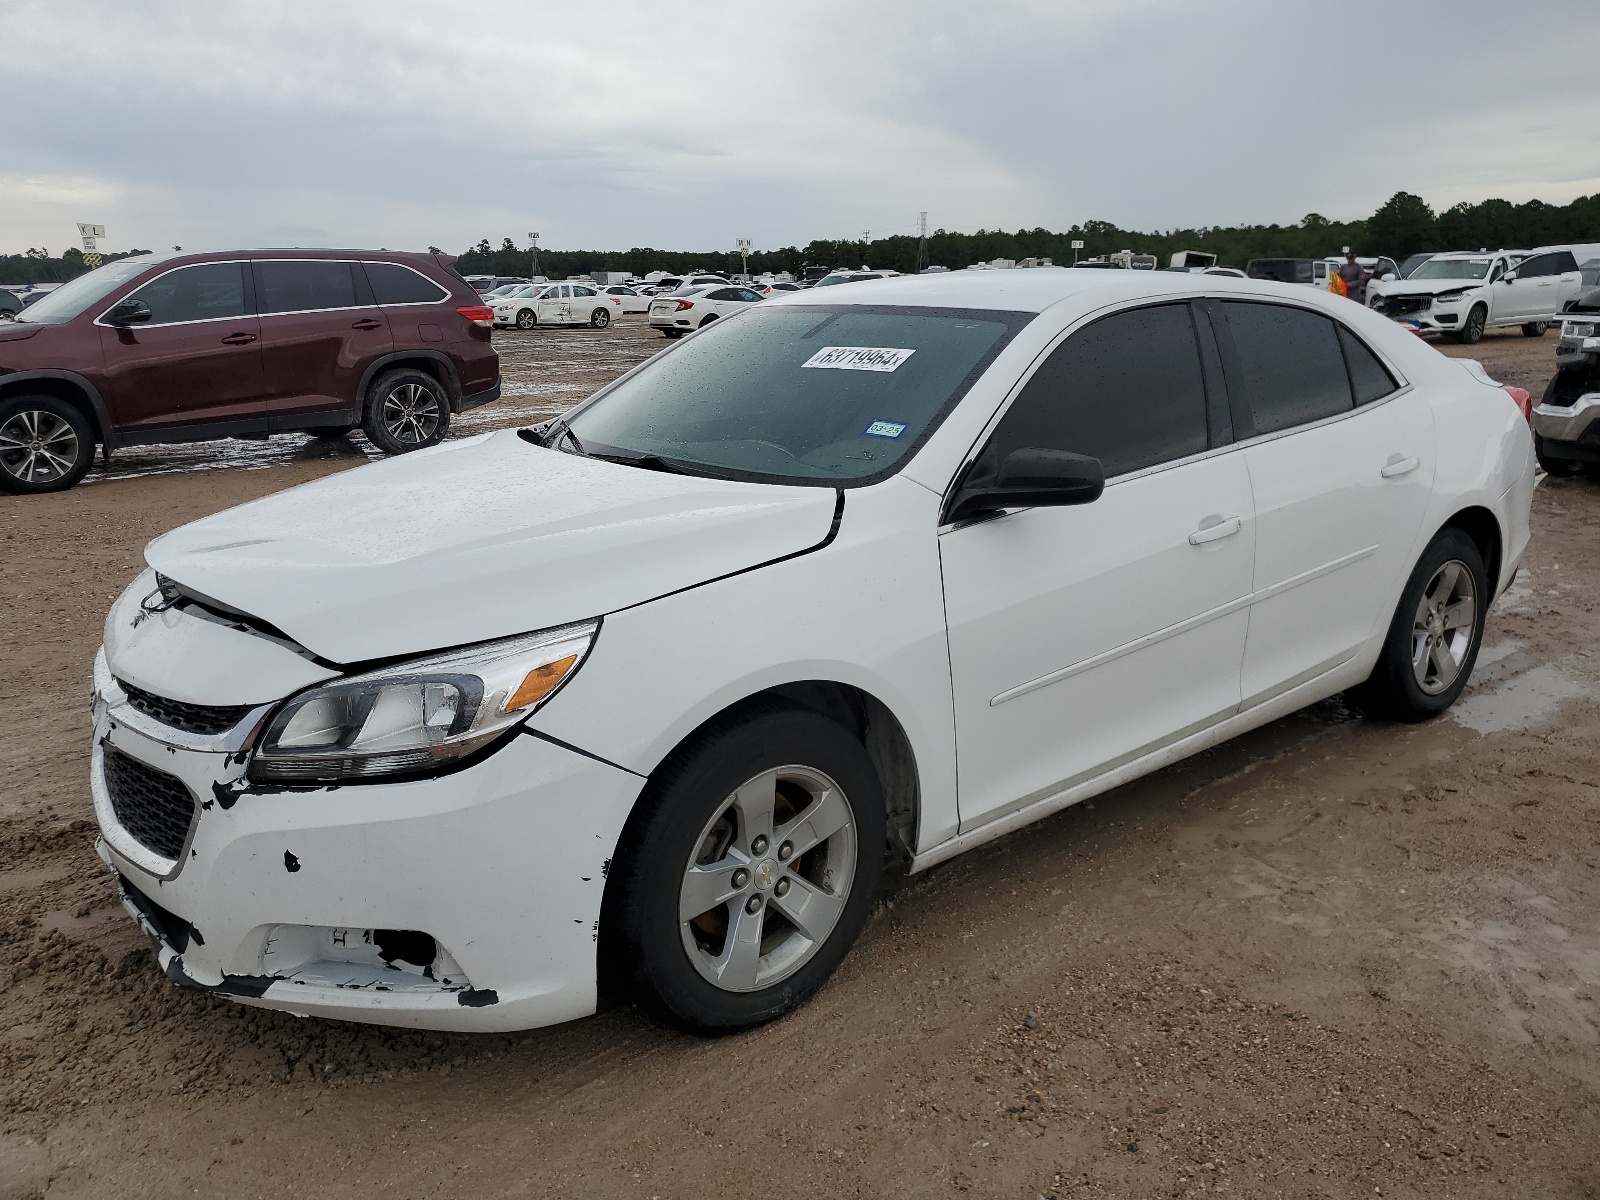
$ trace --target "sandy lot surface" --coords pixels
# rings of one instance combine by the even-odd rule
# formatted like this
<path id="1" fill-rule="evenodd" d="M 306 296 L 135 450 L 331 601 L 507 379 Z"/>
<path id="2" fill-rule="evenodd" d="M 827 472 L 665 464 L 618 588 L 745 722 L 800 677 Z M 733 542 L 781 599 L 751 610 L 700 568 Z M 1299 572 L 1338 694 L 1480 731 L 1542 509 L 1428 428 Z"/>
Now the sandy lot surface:
<path id="1" fill-rule="evenodd" d="M 3 573 L 0 790 L 0 1196 L 353 1195 L 603 1196 L 1142 1197 L 1590 1197 L 1600 1193 L 1600 784 L 1595 768 L 1600 631 L 1600 481 L 1546 479 L 1535 496 L 1535 542 L 1518 586 L 1492 613 L 1474 687 L 1452 715 L 1418 728 L 1368 722 L 1332 700 L 893 887 L 838 977 L 797 1015 L 748 1035 L 708 1042 L 667 1031 L 623 1006 L 565 1027 L 512 1036 L 447 1036 L 300 1020 L 176 990 L 161 979 L 91 849 L 86 683 L 106 604 L 139 567 L 143 542 L 182 521 L 364 460 L 358 445 L 333 450 L 289 438 L 118 455 L 107 474 L 63 496 L 0 500 Z M 499 334 L 511 398 L 470 416 L 462 431 L 523 423 L 560 409 L 662 344 L 632 323 L 616 330 Z M 1499 378 L 1539 391 L 1552 368 L 1553 342 L 1492 335 L 1471 351 Z"/>

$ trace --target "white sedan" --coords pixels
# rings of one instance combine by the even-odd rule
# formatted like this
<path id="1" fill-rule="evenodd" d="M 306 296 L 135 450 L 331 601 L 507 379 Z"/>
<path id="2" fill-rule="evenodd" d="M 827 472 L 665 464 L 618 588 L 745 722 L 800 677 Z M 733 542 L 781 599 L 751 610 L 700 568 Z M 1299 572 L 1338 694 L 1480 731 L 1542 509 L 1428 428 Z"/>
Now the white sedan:
<path id="1" fill-rule="evenodd" d="M 673 292 L 651 298 L 648 309 L 650 325 L 671 340 L 708 325 L 722 317 L 742 311 L 747 306 L 761 301 L 765 298 L 758 292 L 743 285 L 718 285 L 681 288 Z"/>
<path id="2" fill-rule="evenodd" d="M 601 294 L 611 297 L 617 312 L 624 314 L 635 314 L 648 312 L 650 298 L 631 287 L 623 285 L 608 285 L 597 287 Z"/>
<path id="3" fill-rule="evenodd" d="M 684 1028 L 723 1033 L 769 1021 L 806 1000 L 834 972 L 869 918 L 887 853 L 915 872 L 1343 690 L 1369 711 L 1421 722 L 1453 705 L 1474 670 L 1488 608 L 1512 581 L 1527 544 L 1535 467 L 1525 413 L 1473 363 L 1451 360 L 1377 313 L 1309 288 L 1198 275 L 1043 269 L 887 280 L 751 304 L 632 370 L 557 421 L 457 441 L 299 486 L 176 529 L 146 547 L 148 566 L 113 605 L 94 672 L 90 783 L 104 861 L 172 982 L 301 1015 L 450 1030 L 513 1030 L 593 1013 L 601 976 Z"/>
<path id="4" fill-rule="evenodd" d="M 615 305 L 594 286 L 572 283 L 528 286 L 493 305 L 493 325 L 528 329 L 538 325 L 588 325 L 598 329 L 608 325 L 619 305 Z"/>

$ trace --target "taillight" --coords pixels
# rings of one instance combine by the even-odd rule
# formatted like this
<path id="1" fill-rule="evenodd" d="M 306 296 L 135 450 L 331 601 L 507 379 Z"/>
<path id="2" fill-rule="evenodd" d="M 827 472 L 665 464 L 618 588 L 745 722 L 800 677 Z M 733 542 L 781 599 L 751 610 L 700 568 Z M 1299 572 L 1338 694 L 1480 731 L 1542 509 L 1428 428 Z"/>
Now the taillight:
<path id="1" fill-rule="evenodd" d="M 1513 386 L 1504 386 L 1503 389 L 1510 397 L 1517 406 L 1526 420 L 1531 424 L 1531 418 L 1533 404 L 1531 394 L 1528 390 Z"/>
<path id="2" fill-rule="evenodd" d="M 693 307 L 692 301 L 689 301 L 680 299 L 675 301 L 677 311 L 682 311 L 687 310 Z"/>
<path id="3" fill-rule="evenodd" d="M 620 298 L 616 297 L 612 297 L 611 300 L 612 304 L 620 305 L 622 302 Z"/>
<path id="4" fill-rule="evenodd" d="M 491 326 L 493 321 L 493 310 L 486 306 L 461 306 L 456 309 L 458 314 L 468 321 L 481 326 Z"/>

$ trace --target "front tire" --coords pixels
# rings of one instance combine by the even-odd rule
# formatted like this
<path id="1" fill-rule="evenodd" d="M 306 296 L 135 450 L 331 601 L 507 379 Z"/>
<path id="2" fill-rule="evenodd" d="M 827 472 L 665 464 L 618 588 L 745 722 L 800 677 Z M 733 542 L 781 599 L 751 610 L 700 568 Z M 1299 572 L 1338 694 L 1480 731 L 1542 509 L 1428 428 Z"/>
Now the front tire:
<path id="1" fill-rule="evenodd" d="M 775 705 L 716 722 L 661 768 L 624 833 L 607 893 L 604 931 L 611 970 L 640 1000 L 685 1029 L 702 1034 L 732 1033 L 774 1019 L 804 1002 L 828 979 L 862 931 L 879 885 L 886 841 L 884 801 L 876 772 L 862 744 L 839 724 L 809 710 Z"/>
<path id="2" fill-rule="evenodd" d="M 1476 543 L 1459 529 L 1442 530 L 1420 557 L 1403 591 L 1373 674 L 1355 691 L 1358 702 L 1372 714 L 1407 722 L 1422 722 L 1443 712 L 1457 700 L 1469 679 L 1479 650 L 1492 586 Z"/>
<path id="3" fill-rule="evenodd" d="M 1549 327 L 1549 322 L 1540 321 L 1522 324 L 1521 328 L 1522 336 L 1530 338 L 1540 338 L 1545 335 Z"/>
<path id="4" fill-rule="evenodd" d="M 1486 307 L 1480 304 L 1474 306 L 1470 311 L 1461 330 L 1456 337 L 1461 344 L 1475 344 L 1480 341 L 1485 332 L 1487 317 Z"/>
<path id="5" fill-rule="evenodd" d="M 444 388 L 431 376 L 417 369 L 403 368 L 381 374 L 370 389 L 364 412 L 363 429 L 370 441 L 386 454 L 399 454 L 435 445 L 443 438 L 449 424 L 450 406 Z"/>
<path id="6" fill-rule="evenodd" d="M 0 404 L 0 490 L 21 494 L 39 494 L 70 489 L 80 481 L 92 465 L 95 446 L 94 435 L 87 419 L 72 405 L 56 397 L 45 395 L 16 396 Z"/>
<path id="7" fill-rule="evenodd" d="M 537 322 L 536 313 L 530 309 L 522 309 L 517 312 L 515 319 L 515 327 L 521 330 L 527 330 L 536 326 Z"/>

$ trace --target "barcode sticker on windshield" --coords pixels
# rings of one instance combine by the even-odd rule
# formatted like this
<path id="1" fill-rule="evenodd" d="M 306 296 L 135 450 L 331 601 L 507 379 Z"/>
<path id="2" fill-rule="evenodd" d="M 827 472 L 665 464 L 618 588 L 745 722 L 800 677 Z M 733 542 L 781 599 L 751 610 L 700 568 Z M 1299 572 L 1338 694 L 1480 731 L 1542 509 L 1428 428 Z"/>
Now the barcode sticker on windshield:
<path id="1" fill-rule="evenodd" d="M 823 348 L 802 364 L 803 368 L 856 370 L 879 372 L 893 372 L 915 353 L 914 349 L 828 346 Z"/>

